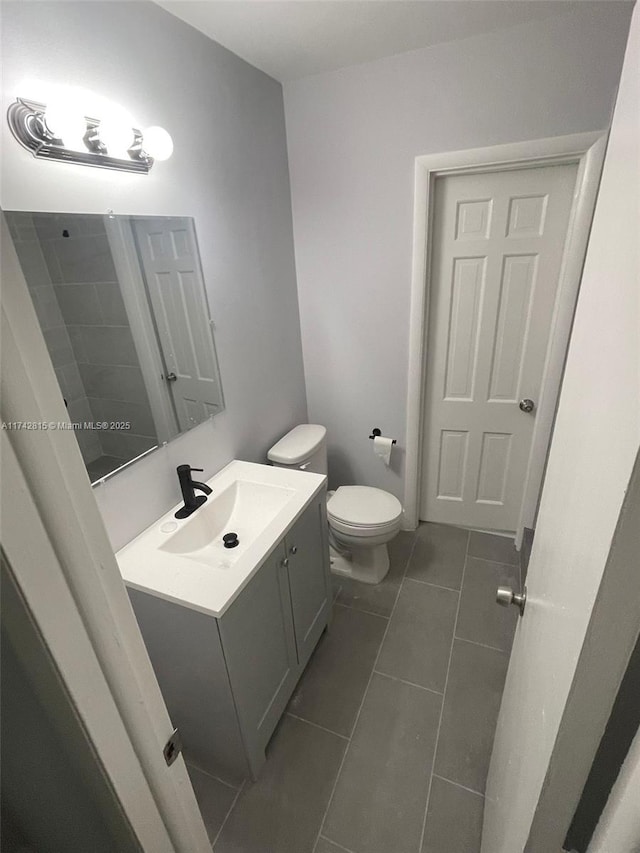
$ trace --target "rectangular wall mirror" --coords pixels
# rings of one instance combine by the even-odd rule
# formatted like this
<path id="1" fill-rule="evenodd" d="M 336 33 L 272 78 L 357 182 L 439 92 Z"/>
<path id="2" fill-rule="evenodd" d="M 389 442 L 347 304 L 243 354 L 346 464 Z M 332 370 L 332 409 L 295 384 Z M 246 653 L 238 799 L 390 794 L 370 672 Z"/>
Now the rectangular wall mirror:
<path id="1" fill-rule="evenodd" d="M 221 411 L 224 405 L 211 316 L 204 284 L 193 219 L 185 217 L 149 217 L 17 212 L 5 214 L 65 402 L 91 481 L 95 482 Z"/>

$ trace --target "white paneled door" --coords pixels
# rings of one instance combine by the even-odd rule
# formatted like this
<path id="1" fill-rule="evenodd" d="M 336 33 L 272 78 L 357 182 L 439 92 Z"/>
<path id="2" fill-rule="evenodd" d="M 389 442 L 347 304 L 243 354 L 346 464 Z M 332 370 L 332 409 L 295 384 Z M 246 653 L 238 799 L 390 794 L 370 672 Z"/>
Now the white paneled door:
<path id="1" fill-rule="evenodd" d="M 181 218 L 154 217 L 149 219 L 132 218 L 132 224 L 152 307 L 169 388 L 175 408 L 180 430 L 184 431 L 202 422 L 222 409 L 223 401 L 208 307 L 195 236 L 191 221 Z"/>
<path id="2" fill-rule="evenodd" d="M 575 164 L 441 177 L 436 179 L 433 213 L 433 244 L 427 349 L 422 486 L 420 519 L 496 531 L 516 531 L 528 467 L 537 404 L 539 398 L 577 172 Z"/>

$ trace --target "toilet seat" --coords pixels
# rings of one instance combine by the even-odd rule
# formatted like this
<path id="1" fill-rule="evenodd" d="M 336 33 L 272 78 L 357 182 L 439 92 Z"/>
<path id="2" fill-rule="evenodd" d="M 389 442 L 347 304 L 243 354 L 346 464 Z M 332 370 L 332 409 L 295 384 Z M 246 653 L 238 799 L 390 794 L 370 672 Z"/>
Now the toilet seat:
<path id="1" fill-rule="evenodd" d="M 356 536 L 376 535 L 396 528 L 402 514 L 402 506 L 397 498 L 384 490 L 363 486 L 341 486 L 331 495 L 327 503 L 327 513 L 331 526 L 342 532 Z"/>
<path id="2" fill-rule="evenodd" d="M 360 525 L 348 525 L 329 516 L 329 526 L 334 532 L 346 535 L 354 539 L 373 539 L 374 537 L 383 536 L 397 532 L 400 526 L 400 520 L 398 519 L 385 525 L 372 525 L 368 526 Z"/>

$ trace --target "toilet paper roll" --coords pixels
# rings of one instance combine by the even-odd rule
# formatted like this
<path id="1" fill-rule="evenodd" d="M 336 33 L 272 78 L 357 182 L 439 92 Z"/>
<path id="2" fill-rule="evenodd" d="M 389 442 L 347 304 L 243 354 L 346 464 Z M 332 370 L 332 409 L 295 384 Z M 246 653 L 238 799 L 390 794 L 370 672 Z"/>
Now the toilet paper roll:
<path id="1" fill-rule="evenodd" d="M 393 444 L 393 440 L 390 438 L 382 436 L 375 436 L 373 439 L 374 452 L 376 456 L 382 459 L 387 467 L 390 463 L 390 457 Z"/>

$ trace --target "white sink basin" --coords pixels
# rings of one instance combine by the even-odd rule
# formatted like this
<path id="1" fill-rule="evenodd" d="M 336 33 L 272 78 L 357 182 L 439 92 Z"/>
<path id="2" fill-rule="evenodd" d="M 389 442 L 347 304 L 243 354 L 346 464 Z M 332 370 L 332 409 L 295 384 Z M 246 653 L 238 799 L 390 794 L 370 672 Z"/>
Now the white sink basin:
<path id="1" fill-rule="evenodd" d="M 218 494 L 212 494 L 204 505 L 197 510 L 173 533 L 169 532 L 165 542 L 159 546 L 161 550 L 174 554 L 180 554 L 214 567 L 227 568 L 251 545 L 284 506 L 296 493 L 295 489 L 274 485 L 237 479 Z M 225 548 L 222 537 L 231 531 L 237 534 L 239 545 L 233 548 Z"/>
<path id="2" fill-rule="evenodd" d="M 175 519 L 174 514 L 181 507 L 180 502 L 115 555 L 126 585 L 215 616 L 221 616 L 293 524 L 298 516 L 325 486 L 326 478 L 318 474 L 234 460 L 207 482 L 213 491 L 205 503 L 186 519 Z M 222 537 L 229 532 L 237 533 L 239 544 L 233 548 L 225 548 Z"/>

